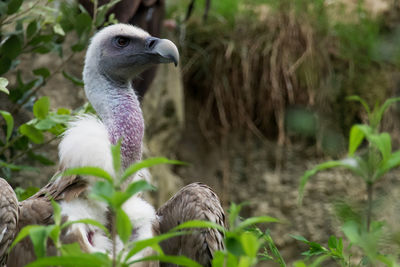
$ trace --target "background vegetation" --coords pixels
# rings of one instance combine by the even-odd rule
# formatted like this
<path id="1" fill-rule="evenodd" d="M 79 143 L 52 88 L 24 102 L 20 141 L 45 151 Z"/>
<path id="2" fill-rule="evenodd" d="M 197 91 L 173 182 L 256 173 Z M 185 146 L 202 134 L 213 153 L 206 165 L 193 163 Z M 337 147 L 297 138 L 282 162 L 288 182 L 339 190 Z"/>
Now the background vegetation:
<path id="1" fill-rule="evenodd" d="M 194 164 L 190 167 L 174 167 L 172 171 L 186 182 L 196 179 L 214 185 L 227 208 L 231 202 L 251 201 L 251 205 L 243 205 L 241 214 L 247 217 L 267 213 L 281 219 L 281 223 L 255 230 L 237 231 L 232 227 L 232 235 L 227 235 L 228 252 L 216 258 L 215 266 L 222 266 L 221 257 L 229 262 L 228 266 L 242 266 L 269 264 L 304 266 L 335 266 L 382 265 L 397 266 L 399 250 L 398 204 L 395 197 L 398 192 L 398 171 L 381 177 L 398 165 L 398 154 L 399 138 L 398 106 L 394 101 L 383 117 L 379 109 L 386 99 L 398 96 L 400 53 L 400 3 L 396 0 L 379 1 L 269 0 L 212 0 L 209 11 L 205 12 L 206 1 L 194 1 L 193 13 L 188 19 L 187 10 L 191 1 L 167 0 L 167 17 L 177 22 L 173 34 L 180 47 L 182 61 L 181 70 L 183 75 L 185 127 L 178 132 L 180 145 L 165 154 Z M 105 14 L 110 6 L 100 7 L 93 19 L 74 2 L 8 0 L 0 3 L 1 46 L 0 57 L 0 107 L 1 111 L 0 156 L 1 175 L 15 186 L 22 186 L 17 190 L 22 200 L 36 190 L 26 185 L 41 186 L 33 181 L 26 182 L 15 177 L 36 171 L 44 165 L 54 165 L 58 158 L 44 151 L 63 131 L 71 115 L 91 111 L 89 106 L 51 108 L 53 99 L 44 93 L 49 82 L 62 74 L 62 85 L 83 86 L 80 77 L 66 69 L 80 60 L 90 36 L 100 24 L 114 22 L 113 16 L 106 20 Z M 361 188 L 353 176 L 340 171 L 330 171 L 327 177 L 321 176 L 304 184 L 318 170 L 341 165 L 363 178 L 366 186 Z M 303 177 L 304 206 L 297 206 L 299 180 L 304 171 L 325 160 L 333 160 L 318 166 Z M 60 60 L 33 68 L 31 63 L 46 55 Z M 236 219 L 240 209 L 233 207 L 230 214 Z M 154 132 L 158 125 L 148 124 L 148 132 Z M 353 99 L 361 100 L 362 105 L 347 100 L 354 95 Z M 309 248 L 303 259 L 299 252 Z M 282 256 L 271 239 L 275 239 Z M 319 184 L 326 177 L 326 184 Z M 326 203 L 323 209 L 318 203 Z"/>

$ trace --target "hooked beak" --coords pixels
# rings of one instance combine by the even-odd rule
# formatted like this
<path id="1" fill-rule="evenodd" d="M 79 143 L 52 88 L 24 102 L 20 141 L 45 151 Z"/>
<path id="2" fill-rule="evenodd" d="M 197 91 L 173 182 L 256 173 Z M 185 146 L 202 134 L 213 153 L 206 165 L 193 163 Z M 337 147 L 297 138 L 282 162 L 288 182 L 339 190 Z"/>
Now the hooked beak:
<path id="1" fill-rule="evenodd" d="M 174 43 L 167 39 L 161 39 L 153 37 L 148 37 L 146 40 L 146 47 L 150 54 L 156 55 L 157 57 L 157 63 L 169 63 L 173 62 L 175 66 L 177 66 L 179 61 L 179 53 L 177 48 Z"/>

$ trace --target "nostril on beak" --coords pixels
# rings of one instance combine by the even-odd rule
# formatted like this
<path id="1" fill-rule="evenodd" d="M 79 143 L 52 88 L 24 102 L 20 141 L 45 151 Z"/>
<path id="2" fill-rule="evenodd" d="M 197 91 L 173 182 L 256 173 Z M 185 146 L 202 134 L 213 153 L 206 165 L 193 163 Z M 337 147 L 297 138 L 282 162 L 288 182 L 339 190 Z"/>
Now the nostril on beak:
<path id="1" fill-rule="evenodd" d="M 146 47 L 151 50 L 152 49 L 156 46 L 158 40 L 159 40 L 158 38 L 150 37 L 146 40 Z"/>

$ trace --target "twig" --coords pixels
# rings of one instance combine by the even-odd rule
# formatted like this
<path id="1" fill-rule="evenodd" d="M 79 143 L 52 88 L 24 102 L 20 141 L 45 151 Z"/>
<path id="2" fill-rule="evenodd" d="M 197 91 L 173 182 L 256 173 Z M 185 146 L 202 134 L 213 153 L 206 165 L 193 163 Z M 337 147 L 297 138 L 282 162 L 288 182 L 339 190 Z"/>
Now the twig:
<path id="1" fill-rule="evenodd" d="M 0 21 L 0 26 L 11 23 L 12 21 L 21 16 L 29 12 L 37 5 L 38 5 L 41 0 L 37 0 L 32 6 L 21 12 L 7 18 L 4 18 L 4 21 Z"/>
<path id="2" fill-rule="evenodd" d="M 94 0 L 93 3 L 93 12 L 92 25 L 91 30 L 92 32 L 95 28 L 96 30 L 96 22 L 98 7 L 98 0 Z"/>
<path id="3" fill-rule="evenodd" d="M 22 107 L 22 106 L 28 102 L 30 98 L 38 92 L 44 85 L 47 82 L 56 74 L 58 73 L 64 68 L 65 64 L 69 62 L 75 54 L 76 53 L 71 53 L 68 58 L 62 62 L 58 68 L 45 79 L 42 84 L 38 86 L 29 93 L 26 97 L 24 101 L 23 101 L 12 109 L 11 113 L 15 115 L 15 113 L 19 111 Z"/>
<path id="4" fill-rule="evenodd" d="M 111 221 L 111 227 L 112 243 L 113 257 L 112 266 L 115 267 L 116 265 L 116 216 L 115 212 L 112 212 Z"/>
<path id="5" fill-rule="evenodd" d="M 56 136 L 43 143 L 35 146 L 24 151 L 18 154 L 12 158 L 10 159 L 9 163 L 13 163 L 14 161 L 18 159 L 22 156 L 28 153 L 41 148 L 44 146 L 49 144 L 55 140 L 58 139 L 58 136 Z"/>
<path id="6" fill-rule="evenodd" d="M 373 184 L 372 182 L 368 182 L 367 185 L 367 204 L 368 202 L 367 211 L 367 229 L 368 233 L 370 231 L 370 227 L 372 215 L 372 211 L 373 193 Z"/>

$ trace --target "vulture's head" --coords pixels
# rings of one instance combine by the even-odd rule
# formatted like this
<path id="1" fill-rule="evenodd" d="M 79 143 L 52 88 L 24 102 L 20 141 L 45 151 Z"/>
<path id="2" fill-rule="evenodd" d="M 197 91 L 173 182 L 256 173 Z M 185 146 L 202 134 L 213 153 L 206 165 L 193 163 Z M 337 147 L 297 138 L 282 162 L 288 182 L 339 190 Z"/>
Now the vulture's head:
<path id="1" fill-rule="evenodd" d="M 113 81 L 124 83 L 131 80 L 136 76 L 149 67 L 155 64 L 162 63 L 173 63 L 177 66 L 179 59 L 179 54 L 176 46 L 170 41 L 166 39 L 159 39 L 151 36 L 143 30 L 134 26 L 125 24 L 116 24 L 107 27 L 98 32 L 92 39 L 87 52 L 85 64 L 85 74 L 95 71 Z"/>

